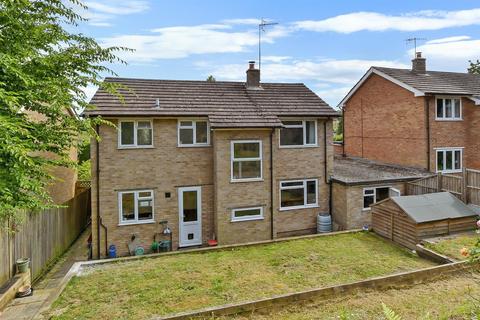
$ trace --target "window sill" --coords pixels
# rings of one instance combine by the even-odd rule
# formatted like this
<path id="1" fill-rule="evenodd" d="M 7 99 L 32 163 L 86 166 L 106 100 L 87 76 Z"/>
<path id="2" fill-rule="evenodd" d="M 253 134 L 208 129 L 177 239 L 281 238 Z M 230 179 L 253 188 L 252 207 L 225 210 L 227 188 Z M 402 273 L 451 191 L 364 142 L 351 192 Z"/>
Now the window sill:
<path id="1" fill-rule="evenodd" d="M 454 118 L 450 119 L 446 118 L 436 118 L 435 120 L 439 122 L 456 122 L 463 121 L 463 118 Z"/>
<path id="2" fill-rule="evenodd" d="M 232 219 L 231 221 L 232 223 L 241 222 L 253 221 L 264 220 L 264 217 L 251 217 L 253 218 L 236 219 Z"/>
<path id="3" fill-rule="evenodd" d="M 262 182 L 265 180 L 262 178 L 253 178 L 251 179 L 232 179 L 231 178 L 230 183 L 239 183 L 256 182 Z"/>
<path id="4" fill-rule="evenodd" d="M 306 209 L 319 208 L 319 206 L 317 205 L 310 205 L 308 206 L 297 206 L 293 207 L 279 208 L 279 211 L 286 211 L 297 210 Z"/>
<path id="5" fill-rule="evenodd" d="M 438 171 L 436 173 L 450 174 L 453 173 L 462 173 L 463 171 L 463 169 L 457 169 L 459 170 L 454 170 Z"/>
<path id="6" fill-rule="evenodd" d="M 211 144 L 194 144 L 188 145 L 184 144 L 186 145 L 177 145 L 178 148 L 202 148 L 211 147 Z"/>
<path id="7" fill-rule="evenodd" d="M 299 145 L 285 146 L 279 145 L 279 149 L 297 149 L 310 148 L 314 148 L 318 147 L 318 144 L 314 144 L 316 145 Z"/>
<path id="8" fill-rule="evenodd" d="M 364 208 L 363 207 L 362 212 L 366 212 L 371 211 L 371 208 Z"/>
<path id="9" fill-rule="evenodd" d="M 130 226 L 135 225 L 150 224 L 154 224 L 155 222 L 155 220 L 144 220 L 146 221 L 141 221 L 127 222 L 119 223 L 118 226 Z"/>
<path id="10" fill-rule="evenodd" d="M 120 150 L 138 149 L 152 149 L 156 148 L 152 145 L 150 146 L 118 146 L 117 149 Z"/>

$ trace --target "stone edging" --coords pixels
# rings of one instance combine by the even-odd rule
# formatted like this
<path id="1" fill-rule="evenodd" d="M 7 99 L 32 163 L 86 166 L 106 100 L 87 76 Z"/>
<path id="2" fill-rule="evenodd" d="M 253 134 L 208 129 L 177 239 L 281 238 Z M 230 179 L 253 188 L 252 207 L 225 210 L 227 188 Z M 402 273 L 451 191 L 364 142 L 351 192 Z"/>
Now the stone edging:
<path id="1" fill-rule="evenodd" d="M 350 294 L 362 289 L 379 290 L 385 290 L 393 288 L 407 287 L 440 278 L 453 273 L 464 271 L 472 267 L 466 262 L 457 262 L 448 264 L 421 269 L 413 271 L 378 277 L 360 281 L 320 288 L 262 299 L 238 303 L 205 308 L 193 311 L 173 314 L 154 318 L 158 320 L 182 320 L 198 318 L 212 318 L 224 315 L 230 315 L 247 312 L 252 312 L 256 310 L 284 306 L 293 303 L 311 301 L 315 299 L 322 299 L 326 300 Z"/>

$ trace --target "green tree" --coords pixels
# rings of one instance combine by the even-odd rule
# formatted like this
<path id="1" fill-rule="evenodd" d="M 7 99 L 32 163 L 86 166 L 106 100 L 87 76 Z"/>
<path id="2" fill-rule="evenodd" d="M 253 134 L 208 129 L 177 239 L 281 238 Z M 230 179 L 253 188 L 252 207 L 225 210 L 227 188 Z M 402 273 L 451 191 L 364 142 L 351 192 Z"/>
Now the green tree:
<path id="1" fill-rule="evenodd" d="M 17 209 L 36 209 L 51 206 L 51 200 L 45 189 L 54 179 L 50 169 L 55 166 L 74 166 L 68 155 L 72 147 L 76 147 L 79 140 L 89 136 L 95 136 L 95 124 L 107 122 L 99 118 L 82 120 L 71 111 L 90 107 L 82 89 L 90 85 L 102 86 L 112 93 L 117 93 L 114 86 L 101 84 L 102 74 L 112 73 L 106 64 L 118 62 L 123 62 L 116 57 L 116 52 L 125 49 L 116 47 L 102 48 L 93 39 L 81 34 L 70 32 L 83 20 L 73 8 L 86 8 L 79 0 L 1 0 L 0 5 L 0 221 L 16 218 Z"/>
<path id="2" fill-rule="evenodd" d="M 469 69 L 468 67 L 468 72 L 471 73 L 476 74 L 480 74 L 480 60 L 478 60 L 475 62 L 469 61 L 470 65 Z"/>
<path id="3" fill-rule="evenodd" d="M 208 82 L 216 82 L 216 80 L 214 76 L 213 75 L 209 75 L 206 80 Z"/>

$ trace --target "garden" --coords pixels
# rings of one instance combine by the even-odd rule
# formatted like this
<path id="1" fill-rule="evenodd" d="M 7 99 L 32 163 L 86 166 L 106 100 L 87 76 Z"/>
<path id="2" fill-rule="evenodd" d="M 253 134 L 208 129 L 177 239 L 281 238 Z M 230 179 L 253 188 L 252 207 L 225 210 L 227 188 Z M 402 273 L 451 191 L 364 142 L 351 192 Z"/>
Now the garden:
<path id="1" fill-rule="evenodd" d="M 306 238 L 262 245 L 239 247 L 230 249 L 162 256 L 147 259 L 124 261 L 93 266 L 84 268 L 78 276 L 73 277 L 61 295 L 50 309 L 48 316 L 57 319 L 75 318 L 80 319 L 132 319 L 147 318 L 212 306 L 258 299 L 315 288 L 361 280 L 383 275 L 391 274 L 433 266 L 432 262 L 420 258 L 408 250 L 400 247 L 369 232 L 357 232 L 310 238 Z"/>

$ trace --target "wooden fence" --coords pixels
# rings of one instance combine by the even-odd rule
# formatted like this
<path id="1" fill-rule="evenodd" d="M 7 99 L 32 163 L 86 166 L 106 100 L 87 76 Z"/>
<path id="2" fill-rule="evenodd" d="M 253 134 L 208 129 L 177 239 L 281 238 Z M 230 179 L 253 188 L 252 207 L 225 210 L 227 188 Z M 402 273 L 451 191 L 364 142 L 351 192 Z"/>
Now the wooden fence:
<path id="1" fill-rule="evenodd" d="M 406 191 L 407 195 L 418 195 L 430 193 L 447 191 L 453 194 L 468 204 L 480 205 L 480 171 L 471 169 L 465 169 L 462 173 L 454 174 L 439 174 L 424 178 L 423 178 L 407 183 Z"/>
<path id="2" fill-rule="evenodd" d="M 15 233 L 9 232 L 5 226 L 0 231 L 0 287 L 14 276 L 15 269 L 15 261 L 19 258 L 27 257 L 31 260 L 30 265 L 33 279 L 38 278 L 49 264 L 63 253 L 75 240 L 86 227 L 90 214 L 90 190 L 86 190 L 64 204 L 66 207 L 48 209 L 38 212 L 22 212 L 24 220 Z"/>

